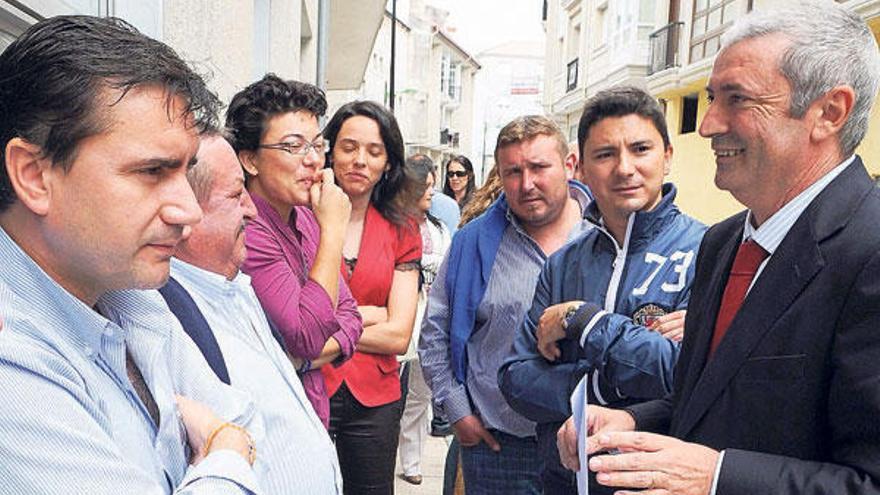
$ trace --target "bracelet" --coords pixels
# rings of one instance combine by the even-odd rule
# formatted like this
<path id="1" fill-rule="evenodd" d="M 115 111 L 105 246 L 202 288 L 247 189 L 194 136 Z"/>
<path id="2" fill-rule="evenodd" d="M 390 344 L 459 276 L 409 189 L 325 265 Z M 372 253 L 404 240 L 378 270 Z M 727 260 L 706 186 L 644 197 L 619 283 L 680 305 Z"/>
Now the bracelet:
<path id="1" fill-rule="evenodd" d="M 241 426 L 231 422 L 224 422 L 215 428 L 208 436 L 203 449 L 203 457 L 207 457 L 212 444 L 217 435 L 225 428 L 231 428 L 240 431 L 247 437 L 248 449 L 247 461 L 252 466 L 256 459 L 256 448 L 253 439 L 248 431 Z"/>

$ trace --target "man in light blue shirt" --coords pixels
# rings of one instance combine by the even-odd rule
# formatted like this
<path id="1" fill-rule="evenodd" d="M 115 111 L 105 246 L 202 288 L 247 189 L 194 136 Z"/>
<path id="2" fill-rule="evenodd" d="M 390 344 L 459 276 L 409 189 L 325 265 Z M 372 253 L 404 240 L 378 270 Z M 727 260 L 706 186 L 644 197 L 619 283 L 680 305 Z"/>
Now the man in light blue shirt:
<path id="1" fill-rule="evenodd" d="M 457 231 L 461 215 L 460 208 L 454 199 L 438 190 L 434 192 L 430 213 L 441 220 L 449 229 L 452 235 Z"/>
<path id="2" fill-rule="evenodd" d="M 251 394 L 264 421 L 266 436 L 261 448 L 262 455 L 271 460 L 270 468 L 260 482 L 267 493 L 341 494 L 341 478 L 335 449 L 327 432 L 308 399 L 294 367 L 283 349 L 273 337 L 270 326 L 250 283 L 250 277 L 238 271 L 246 256 L 244 225 L 258 214 L 244 185 L 243 172 L 233 149 L 223 136 L 217 134 L 202 138 L 197 163 L 187 174 L 203 212 L 203 220 L 194 226 L 191 236 L 182 243 L 171 264 L 171 276 L 190 296 L 205 319 L 218 346 L 232 385 Z M 188 316 L 184 315 L 180 320 L 186 328 Z"/>
<path id="3" fill-rule="evenodd" d="M 461 446 L 461 461 L 464 480 L 469 493 L 504 493 L 529 494 L 541 492 L 540 471 L 541 460 L 535 435 L 535 424 L 515 411 L 507 404 L 498 387 L 498 369 L 509 354 L 517 326 L 530 303 L 538 276 L 547 257 L 572 238 L 591 228 L 583 214 L 591 200 L 587 187 L 571 180 L 575 162 L 557 125 L 543 116 L 523 116 L 509 123 L 499 133 L 495 154 L 504 193 L 483 215 L 464 226 L 455 236 L 430 291 L 419 344 L 419 357 L 426 381 L 447 417 Z"/>
<path id="4" fill-rule="evenodd" d="M 217 100 L 200 79 L 170 48 L 141 34 L 120 20 L 61 15 L 35 24 L 0 55 L 0 196 L 0 316 L 5 321 L 0 337 L 0 492 L 18 494 L 244 494 L 261 493 L 257 481 L 265 466 L 254 458 L 263 436 L 262 420 L 247 396 L 219 382 L 155 291 L 132 290 L 158 288 L 167 280 L 171 255 L 202 215 L 184 174 L 196 155 L 199 132 L 216 120 Z"/>

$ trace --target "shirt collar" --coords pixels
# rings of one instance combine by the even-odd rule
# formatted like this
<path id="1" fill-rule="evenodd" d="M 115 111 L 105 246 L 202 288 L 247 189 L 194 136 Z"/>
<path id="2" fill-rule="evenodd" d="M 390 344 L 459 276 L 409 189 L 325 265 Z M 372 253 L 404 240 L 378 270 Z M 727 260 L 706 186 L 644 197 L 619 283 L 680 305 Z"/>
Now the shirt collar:
<path id="1" fill-rule="evenodd" d="M 751 224 L 752 212 L 748 211 L 746 215 L 742 241 L 753 240 L 771 255 L 773 254 L 794 224 L 812 202 L 828 185 L 854 161 L 856 155 L 852 155 L 812 184 L 781 208 L 763 223 L 760 227 L 756 228 Z"/>
<path id="2" fill-rule="evenodd" d="M 171 258 L 171 274 L 176 280 L 181 280 L 194 287 L 203 295 L 206 302 L 213 306 L 221 306 L 231 299 L 235 300 L 245 287 L 250 287 L 250 278 L 240 271 L 232 281 L 224 276 L 201 268 L 176 258 Z"/>
<path id="3" fill-rule="evenodd" d="M 0 256 L 5 260 L 4 269 L 0 271 L 0 282 L 6 286 L 15 299 L 25 303 L 5 305 L 4 310 L 9 312 L 3 316 L 11 321 L 18 320 L 35 322 L 34 329 L 45 342 L 65 341 L 70 343 L 82 354 L 91 359 L 101 349 L 101 340 L 104 330 L 111 325 L 110 321 L 92 308 L 82 302 L 62 287 L 43 270 L 4 230 L 0 227 Z"/>

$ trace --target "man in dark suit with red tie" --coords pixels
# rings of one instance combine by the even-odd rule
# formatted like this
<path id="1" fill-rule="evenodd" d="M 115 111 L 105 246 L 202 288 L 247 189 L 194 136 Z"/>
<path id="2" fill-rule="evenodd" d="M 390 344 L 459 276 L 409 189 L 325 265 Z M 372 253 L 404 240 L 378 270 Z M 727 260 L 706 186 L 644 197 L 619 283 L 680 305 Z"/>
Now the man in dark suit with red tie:
<path id="1" fill-rule="evenodd" d="M 855 150 L 864 136 L 880 78 L 880 55 L 870 30 L 857 15 L 836 4 L 805 1 L 788 11 L 750 14 L 725 34 L 708 83 L 709 106 L 699 132 L 711 140 L 716 157 L 716 183 L 749 209 L 709 229 L 701 245 L 673 394 L 619 411 L 589 407 L 589 467 L 603 485 L 644 489 L 647 494 L 880 494 L 880 197 Z M 577 466 L 575 429 L 570 421 L 558 434 L 562 460 L 570 469 Z"/>

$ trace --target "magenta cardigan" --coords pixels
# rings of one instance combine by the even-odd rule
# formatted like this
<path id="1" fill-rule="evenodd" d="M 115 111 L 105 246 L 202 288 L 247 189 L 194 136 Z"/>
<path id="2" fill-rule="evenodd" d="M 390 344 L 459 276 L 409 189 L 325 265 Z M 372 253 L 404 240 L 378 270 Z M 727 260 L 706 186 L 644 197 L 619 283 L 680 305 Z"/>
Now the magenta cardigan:
<path id="1" fill-rule="evenodd" d="M 327 340 L 333 336 L 341 346 L 341 355 L 332 365 L 337 366 L 352 356 L 362 331 L 362 322 L 356 303 L 340 275 L 337 306 L 334 310 L 330 297 L 322 287 L 307 276 L 314 262 L 320 237 L 320 229 L 313 213 L 307 207 L 294 207 L 289 221 L 285 221 L 264 199 L 252 194 L 259 216 L 246 226 L 247 259 L 241 269 L 251 277 L 253 287 L 266 315 L 276 326 L 284 338 L 289 353 L 297 358 L 313 360 L 319 356 Z M 329 425 L 329 401 L 323 376 L 319 369 L 312 369 L 301 375 L 305 392 L 325 426 Z"/>

